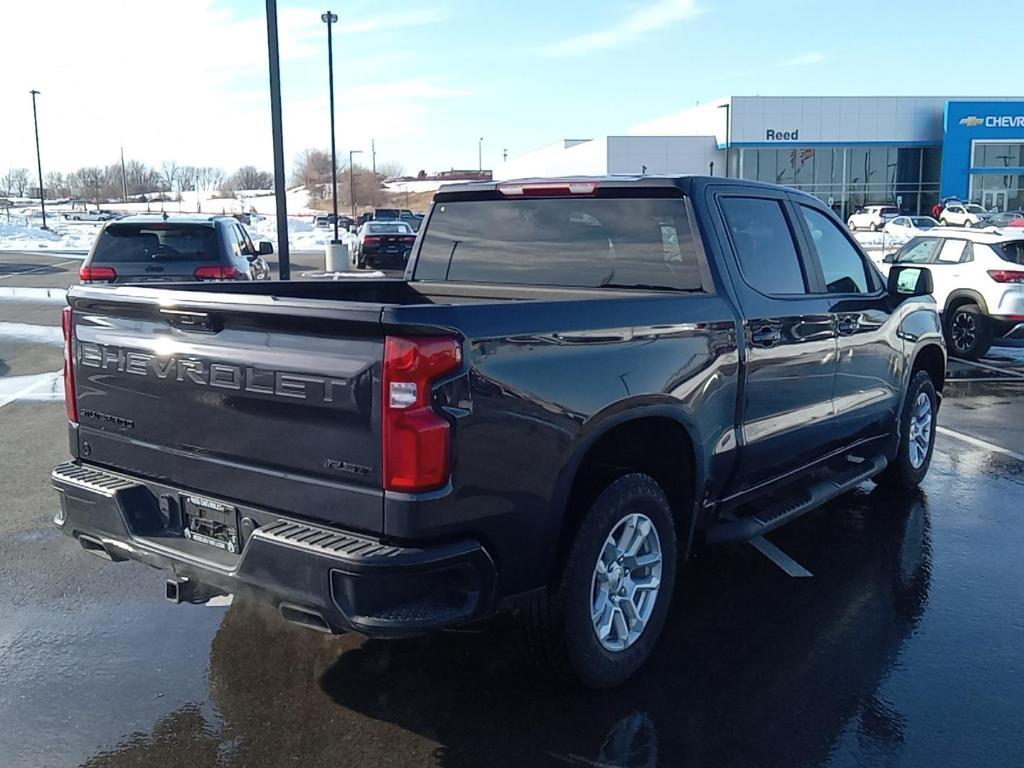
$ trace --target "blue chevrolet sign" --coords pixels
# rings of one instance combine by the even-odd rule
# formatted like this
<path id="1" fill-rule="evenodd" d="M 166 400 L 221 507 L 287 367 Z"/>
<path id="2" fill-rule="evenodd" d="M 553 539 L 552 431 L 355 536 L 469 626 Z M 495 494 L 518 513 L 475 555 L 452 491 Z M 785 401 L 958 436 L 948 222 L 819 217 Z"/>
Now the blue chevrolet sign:
<path id="1" fill-rule="evenodd" d="M 1024 173 L 1023 169 L 1013 168 L 984 169 L 972 167 L 972 142 L 981 140 L 1012 141 L 1024 142 L 1024 100 L 1007 101 L 948 101 L 945 108 L 940 193 L 942 197 L 955 196 L 966 201 L 970 193 L 970 176 L 972 172 L 1013 173 Z"/>

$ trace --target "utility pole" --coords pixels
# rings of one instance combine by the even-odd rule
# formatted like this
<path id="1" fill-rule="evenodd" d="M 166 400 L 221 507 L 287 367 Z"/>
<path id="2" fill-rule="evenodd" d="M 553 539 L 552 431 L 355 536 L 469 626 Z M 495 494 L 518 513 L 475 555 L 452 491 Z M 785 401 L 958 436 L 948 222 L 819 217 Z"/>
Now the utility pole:
<path id="1" fill-rule="evenodd" d="M 128 200 L 126 178 L 126 172 L 123 147 L 121 145 L 120 152 L 120 157 L 122 176 L 123 203 L 127 204 Z"/>
<path id="2" fill-rule="evenodd" d="M 268 52 L 274 163 L 274 185 L 275 189 L 279 263 L 279 279 L 290 280 L 290 267 L 286 194 L 284 178 L 283 131 L 282 120 L 280 74 L 276 0 L 266 0 Z"/>
<path id="3" fill-rule="evenodd" d="M 371 155 L 372 171 L 375 178 L 376 178 L 376 158 L 375 143 L 374 139 L 371 139 Z"/>
<path id="4" fill-rule="evenodd" d="M 482 163 L 482 147 L 483 137 L 478 138 L 478 168 L 481 175 L 483 170 Z"/>
<path id="5" fill-rule="evenodd" d="M 333 226 L 334 236 L 331 244 L 337 244 L 339 240 L 337 194 L 337 168 L 335 134 L 335 116 L 334 95 L 333 62 L 332 25 L 338 21 L 338 16 L 329 10 L 321 15 L 321 19 L 327 26 L 328 60 L 329 88 L 330 122 L 332 169 L 332 192 Z"/>
<path id="6" fill-rule="evenodd" d="M 503 161 L 507 161 L 508 159 L 508 150 L 509 149 L 505 148 L 502 151 Z"/>
<path id="7" fill-rule="evenodd" d="M 350 187 L 351 213 L 352 211 L 353 226 L 357 225 L 356 204 L 354 188 L 354 173 L 353 156 L 356 154 L 362 154 L 362 150 L 349 150 L 349 165 Z"/>
<path id="8" fill-rule="evenodd" d="M 41 160 L 36 102 L 36 96 L 41 94 L 38 90 L 30 90 L 32 97 L 37 155 L 37 164 L 40 198 L 42 214 L 42 229 L 46 230 L 45 193 L 43 186 L 43 177 L 41 167 Z"/>

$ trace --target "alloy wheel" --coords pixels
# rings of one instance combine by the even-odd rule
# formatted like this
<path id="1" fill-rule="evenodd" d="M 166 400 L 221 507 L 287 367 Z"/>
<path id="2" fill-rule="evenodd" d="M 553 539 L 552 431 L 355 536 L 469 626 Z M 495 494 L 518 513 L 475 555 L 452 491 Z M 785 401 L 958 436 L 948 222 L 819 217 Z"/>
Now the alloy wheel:
<path id="1" fill-rule="evenodd" d="M 967 312 L 957 312 L 953 318 L 950 327 L 950 334 L 953 345 L 957 352 L 962 353 L 969 351 L 975 344 L 977 337 L 977 323 L 974 316 Z"/>
<path id="2" fill-rule="evenodd" d="M 932 429 L 933 415 L 931 400 L 925 392 L 920 392 L 914 404 L 908 432 L 909 450 L 909 460 L 914 469 L 919 469 L 924 463 L 927 457 L 932 438 L 933 431 Z"/>
<path id="3" fill-rule="evenodd" d="M 662 562 L 662 550 L 659 535 L 653 522 L 645 515 L 637 513 L 626 516 L 613 529 L 607 538 L 595 565 L 592 579 L 591 598 L 591 614 L 594 631 L 601 645 L 609 651 L 618 652 L 628 648 L 639 639 L 652 615 L 661 586 Z"/>

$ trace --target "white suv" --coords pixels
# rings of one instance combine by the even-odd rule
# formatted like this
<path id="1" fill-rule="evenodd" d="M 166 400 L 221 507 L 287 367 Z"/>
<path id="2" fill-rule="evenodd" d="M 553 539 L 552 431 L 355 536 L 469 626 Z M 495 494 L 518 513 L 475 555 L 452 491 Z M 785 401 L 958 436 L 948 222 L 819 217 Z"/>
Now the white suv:
<path id="1" fill-rule="evenodd" d="M 940 223 L 944 226 L 959 226 L 968 227 L 986 220 L 990 214 L 981 206 L 976 204 L 950 203 L 945 207 L 940 215 Z"/>
<path id="2" fill-rule="evenodd" d="M 896 253 L 885 257 L 884 264 L 928 264 L 934 283 L 933 297 L 942 314 L 943 326 L 951 356 L 972 359 L 983 356 L 995 340 L 1001 338 L 1024 339 L 1024 234 L 956 230 L 936 228 L 909 241 Z"/>
<path id="3" fill-rule="evenodd" d="M 852 231 L 859 229 L 869 229 L 873 231 L 877 231 L 890 221 L 898 216 L 900 212 L 898 208 L 894 206 L 870 205 L 858 210 L 848 218 L 848 228 Z"/>

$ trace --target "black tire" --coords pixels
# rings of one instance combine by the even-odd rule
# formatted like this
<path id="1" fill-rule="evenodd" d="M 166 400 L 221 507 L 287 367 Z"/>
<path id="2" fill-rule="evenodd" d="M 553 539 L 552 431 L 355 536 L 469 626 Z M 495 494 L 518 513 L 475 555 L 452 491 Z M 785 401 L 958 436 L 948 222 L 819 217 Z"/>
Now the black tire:
<path id="1" fill-rule="evenodd" d="M 945 218 L 941 218 L 940 220 L 940 224 L 943 228 L 948 226 L 948 222 Z"/>
<path id="2" fill-rule="evenodd" d="M 588 688 L 608 688 L 622 683 L 635 673 L 650 655 L 662 631 L 672 597 L 676 568 L 677 547 L 674 521 L 668 499 L 659 484 L 647 474 L 634 473 L 619 478 L 609 484 L 592 505 L 578 526 L 558 583 L 549 594 L 528 606 L 524 615 L 531 656 L 557 675 L 571 672 Z M 591 616 L 595 567 L 608 537 L 626 517 L 641 512 L 653 523 L 662 551 L 660 586 L 648 621 L 635 641 L 622 650 L 609 651 L 599 641 Z"/>
<path id="3" fill-rule="evenodd" d="M 988 318 L 977 304 L 963 304 L 948 313 L 945 325 L 945 335 L 950 355 L 959 358 L 973 360 L 983 357 L 991 346 L 993 339 L 991 325 Z"/>
<path id="4" fill-rule="evenodd" d="M 852 219 L 847 222 L 848 229 L 851 231 L 856 231 L 856 227 Z"/>
<path id="5" fill-rule="evenodd" d="M 936 420 L 938 409 L 938 400 L 933 382 L 926 371 L 918 370 L 912 376 L 907 392 L 900 421 L 899 448 L 896 457 L 875 480 L 880 485 L 902 490 L 909 490 L 918 486 L 926 475 L 933 455 L 936 433 Z M 911 455 L 913 438 L 911 428 L 918 401 L 922 394 L 928 398 L 930 411 L 930 423 L 926 448 L 923 459 L 917 467 Z"/>
<path id="6" fill-rule="evenodd" d="M 878 224 L 874 222 L 872 222 L 869 226 L 870 231 L 874 232 L 878 231 Z"/>

